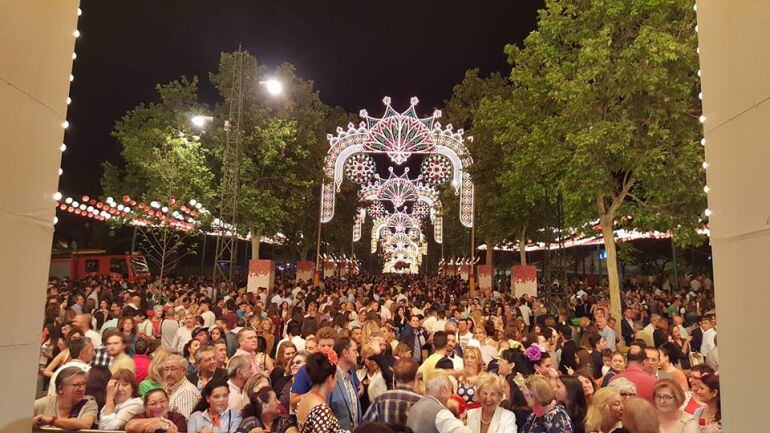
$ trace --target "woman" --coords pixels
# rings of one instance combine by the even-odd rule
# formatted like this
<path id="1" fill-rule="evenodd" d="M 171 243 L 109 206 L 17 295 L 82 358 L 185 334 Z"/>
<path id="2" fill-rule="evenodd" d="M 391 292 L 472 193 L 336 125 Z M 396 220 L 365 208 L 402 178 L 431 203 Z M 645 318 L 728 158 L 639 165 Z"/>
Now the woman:
<path id="1" fill-rule="evenodd" d="M 326 349 L 321 349 L 308 357 L 306 368 L 307 373 L 311 381 L 312 388 L 302 399 L 297 408 L 297 416 L 300 433 L 338 433 L 342 432 L 336 417 L 327 403 L 329 395 L 336 385 L 336 370 L 337 356 L 333 351 Z"/>
<path id="2" fill-rule="evenodd" d="M 244 409 L 242 413 L 243 417 L 243 421 L 237 431 L 239 433 L 249 433 L 256 428 L 262 429 L 263 432 L 278 433 L 298 433 L 296 415 L 282 415 L 281 406 L 274 391 L 269 387 L 263 387 L 256 392 L 249 392 L 250 403 Z"/>
<path id="3" fill-rule="evenodd" d="M 279 394 L 286 383 L 291 377 L 289 374 L 289 364 L 297 352 L 296 347 L 293 343 L 287 341 L 279 345 L 276 356 L 275 367 L 270 372 L 270 380 L 274 391 Z"/>
<path id="4" fill-rule="evenodd" d="M 565 375 L 561 375 L 556 383 L 554 391 L 557 401 L 563 405 L 569 414 L 574 429 L 574 433 L 584 433 L 583 421 L 587 412 L 588 405 L 583 390 L 582 383 L 575 377 Z"/>
<path id="5" fill-rule="evenodd" d="M 478 376 L 484 369 L 484 365 L 481 352 L 478 348 L 467 345 L 463 352 L 464 369 L 458 380 L 458 388 L 456 393 L 467 403 L 474 403 L 476 390 L 476 380 Z"/>
<path id="6" fill-rule="evenodd" d="M 257 348 L 256 359 L 259 366 L 260 370 L 264 372 L 269 372 L 273 370 L 274 364 L 272 358 L 268 354 L 266 350 L 267 348 L 267 341 L 262 335 L 258 335 L 257 340 Z"/>
<path id="7" fill-rule="evenodd" d="M 223 328 L 218 326 L 216 326 L 211 329 L 210 334 L 210 341 L 215 342 L 213 341 L 221 340 L 226 341 L 226 334 Z"/>
<path id="8" fill-rule="evenodd" d="M 287 408 L 296 406 L 296 401 L 291 403 L 291 388 L 298 371 L 306 364 L 307 358 L 309 353 L 305 351 L 299 351 L 293 358 L 289 364 L 288 369 L 289 380 L 283 385 L 283 387 L 277 395 L 283 407 Z"/>
<path id="9" fill-rule="evenodd" d="M 195 353 L 200 349 L 201 345 L 200 341 L 196 339 L 191 339 L 185 345 L 183 349 L 183 355 L 188 362 L 187 373 L 185 374 L 192 374 L 196 373 L 198 369 L 195 364 Z"/>
<path id="10" fill-rule="evenodd" d="M 67 367 L 60 371 L 55 379 L 56 394 L 44 397 L 35 401 L 33 423 L 36 427 L 49 426 L 69 430 L 91 429 L 96 421 L 98 410 L 97 404 L 91 397 L 85 396 L 86 380 L 86 373 L 78 367 Z"/>
<path id="11" fill-rule="evenodd" d="M 467 425 L 473 433 L 505 433 L 517 431 L 516 420 L 514 413 L 501 407 L 500 404 L 504 394 L 505 383 L 502 378 L 492 373 L 483 373 L 478 376 L 476 397 L 481 406 L 477 408 L 471 409 L 467 412 Z"/>
<path id="12" fill-rule="evenodd" d="M 230 410 L 228 406 L 229 398 L 229 387 L 227 382 L 223 379 L 212 379 L 203 388 L 200 401 L 198 402 L 188 420 L 187 429 L 189 433 L 198 433 L 204 431 L 218 433 L 234 433 L 240 425 L 242 420 L 239 411 Z"/>
<path id="13" fill-rule="evenodd" d="M 675 366 L 679 364 L 681 357 L 681 352 L 679 346 L 672 342 L 663 343 L 658 349 L 660 358 L 659 361 L 659 377 L 664 378 L 670 377 L 685 391 L 689 390 L 689 387 L 686 375 L 680 369 Z"/>
<path id="14" fill-rule="evenodd" d="M 125 429 L 126 433 L 137 433 L 154 432 L 162 429 L 168 433 L 187 433 L 187 422 L 184 416 L 176 412 L 169 411 L 169 399 L 166 391 L 161 388 L 156 388 L 148 391 L 143 397 L 144 407 L 144 412 L 138 414 L 125 424 Z"/>
<path id="15" fill-rule="evenodd" d="M 587 403 L 590 405 L 597 390 L 596 385 L 592 377 L 587 374 L 583 372 L 578 372 L 573 375 L 581 382 L 583 389 L 585 398 Z"/>
<path id="16" fill-rule="evenodd" d="M 372 401 L 378 396 L 387 390 L 387 385 L 378 365 L 374 360 L 369 358 L 374 355 L 374 349 L 369 345 L 364 345 L 361 354 L 364 366 L 356 372 L 360 383 L 363 389 L 363 392 L 360 397 L 361 409 L 361 413 L 365 413 Z"/>
<path id="17" fill-rule="evenodd" d="M 521 375 L 509 374 L 505 379 L 505 391 L 506 399 L 501 403 L 501 407 L 514 413 L 517 426 L 517 431 L 523 431 L 522 428 L 532 412 L 519 386 L 524 386 L 526 382 Z"/>
<path id="18" fill-rule="evenodd" d="M 523 433 L 572 433 L 574 430 L 569 416 L 564 407 L 556 403 L 556 397 L 549 380 L 539 375 L 532 375 L 527 379 L 526 388 L 524 395 L 529 405 L 533 412 L 529 417 L 520 431 Z"/>
<path id="19" fill-rule="evenodd" d="M 659 419 L 655 416 L 655 410 L 651 403 L 642 398 L 634 397 L 625 402 L 622 418 L 622 423 L 625 430 L 629 433 L 661 433 Z"/>
<path id="20" fill-rule="evenodd" d="M 576 371 L 580 371 L 588 375 L 592 378 L 595 378 L 596 366 L 593 358 L 591 354 L 588 350 L 584 348 L 579 348 L 575 354 L 575 365 L 578 367 Z"/>
<path id="21" fill-rule="evenodd" d="M 124 369 L 120 369 L 115 373 L 107 384 L 105 403 L 100 412 L 99 429 L 104 430 L 121 430 L 125 426 L 126 422 L 142 411 L 143 407 L 142 401 L 138 396 L 138 387 L 134 375 L 130 370 Z"/>
<path id="22" fill-rule="evenodd" d="M 660 424 L 660 433 L 697 433 L 698 429 L 697 424 L 693 416 L 684 412 L 679 408 L 685 403 L 685 393 L 676 381 L 668 379 L 660 379 L 655 385 L 653 392 L 653 400 Z"/>
<path id="23" fill-rule="evenodd" d="M 610 362 L 610 368 L 608 372 L 604 375 L 601 381 L 601 387 L 606 387 L 609 383 L 612 378 L 618 374 L 622 373 L 625 369 L 625 358 L 622 353 L 618 352 L 614 352 L 611 357 Z"/>
<path id="24" fill-rule="evenodd" d="M 163 363 L 169 354 L 169 352 L 162 348 L 158 348 L 153 352 L 151 361 L 148 370 L 148 374 L 146 379 L 139 383 L 139 393 L 143 398 L 151 389 L 162 388 L 162 373 Z"/>
<path id="25" fill-rule="evenodd" d="M 128 349 L 127 352 L 132 358 L 134 354 L 134 345 L 136 341 L 137 337 L 137 328 L 133 318 L 134 317 L 128 316 L 121 318 L 118 323 L 117 327 L 121 332 L 124 336 L 124 340 Z"/>
<path id="26" fill-rule="evenodd" d="M 266 341 L 266 348 L 265 353 L 271 354 L 273 352 L 275 341 L 275 330 L 273 321 L 269 318 L 261 320 L 260 327 L 256 330 L 258 331 L 258 335 L 264 337 Z"/>
<path id="27" fill-rule="evenodd" d="M 623 409 L 624 401 L 617 389 L 608 387 L 597 391 L 588 409 L 585 419 L 585 431 L 589 433 L 612 433 L 618 431 L 622 428 L 621 420 L 623 413 Z"/>
<path id="28" fill-rule="evenodd" d="M 95 312 L 93 316 L 96 321 L 96 327 L 93 329 L 100 330 L 103 324 L 111 318 L 110 311 L 110 304 L 106 299 L 102 299 L 99 303 L 99 309 Z"/>
<path id="29" fill-rule="evenodd" d="M 684 338 L 682 337 L 681 330 L 680 326 L 676 324 L 672 324 L 669 330 L 669 334 L 671 335 L 671 341 L 679 347 L 681 354 L 681 367 L 687 371 L 691 367 L 689 358 L 690 352 L 690 337 Z"/>
<path id="30" fill-rule="evenodd" d="M 720 385 L 718 373 L 703 373 L 700 378 L 700 386 L 695 387 L 694 392 L 697 397 L 705 406 L 696 410 L 694 415 L 700 429 L 700 433 L 720 433 L 722 430 L 721 418 Z"/>
<path id="31" fill-rule="evenodd" d="M 317 340 L 315 336 L 314 335 L 310 335 L 306 338 L 305 343 L 305 351 L 310 353 L 314 352 L 317 347 Z"/>
<path id="32" fill-rule="evenodd" d="M 505 377 L 513 373 L 516 366 L 516 362 L 515 349 L 508 348 L 501 351 L 500 353 L 500 357 L 498 361 L 498 373 L 501 377 Z"/>

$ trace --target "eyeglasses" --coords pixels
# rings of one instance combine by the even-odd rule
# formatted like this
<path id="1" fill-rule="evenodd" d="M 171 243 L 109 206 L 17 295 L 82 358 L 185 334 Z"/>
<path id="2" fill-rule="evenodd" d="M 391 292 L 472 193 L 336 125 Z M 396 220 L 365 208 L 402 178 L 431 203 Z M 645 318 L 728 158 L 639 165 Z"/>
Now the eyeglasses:
<path id="1" fill-rule="evenodd" d="M 622 398 L 628 398 L 637 396 L 637 394 L 636 393 L 626 392 L 621 392 L 620 394 Z"/>
<path id="2" fill-rule="evenodd" d="M 655 399 L 660 401 L 663 402 L 669 402 L 673 400 L 675 398 L 671 395 L 666 395 L 656 394 L 654 397 Z"/>
<path id="3" fill-rule="evenodd" d="M 168 366 L 162 368 L 162 371 L 172 371 L 179 370 L 183 367 L 175 366 Z"/>
<path id="4" fill-rule="evenodd" d="M 70 386 L 76 389 L 81 389 L 86 387 L 86 383 L 84 382 L 82 383 L 67 384 L 65 385 Z"/>

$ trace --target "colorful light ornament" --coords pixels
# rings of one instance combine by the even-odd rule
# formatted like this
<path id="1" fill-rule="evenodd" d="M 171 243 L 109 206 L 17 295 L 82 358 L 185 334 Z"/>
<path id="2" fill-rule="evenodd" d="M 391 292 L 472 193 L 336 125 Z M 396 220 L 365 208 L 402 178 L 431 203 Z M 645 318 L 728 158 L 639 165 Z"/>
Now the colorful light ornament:
<path id="1" fill-rule="evenodd" d="M 374 219 L 380 219 L 385 215 L 386 211 L 385 207 L 383 203 L 379 201 L 372 201 L 368 207 L 368 212 L 370 216 Z"/>
<path id="2" fill-rule="evenodd" d="M 357 153 L 348 158 L 345 164 L 345 174 L 347 178 L 357 184 L 362 185 L 369 181 L 376 174 L 376 165 L 374 159 L 369 155 L 362 153 Z"/>
<path id="3" fill-rule="evenodd" d="M 424 158 L 421 164 L 421 169 L 420 173 L 421 177 L 426 184 L 437 187 L 445 185 L 449 180 L 452 174 L 452 164 L 446 156 L 438 154 L 430 154 Z"/>

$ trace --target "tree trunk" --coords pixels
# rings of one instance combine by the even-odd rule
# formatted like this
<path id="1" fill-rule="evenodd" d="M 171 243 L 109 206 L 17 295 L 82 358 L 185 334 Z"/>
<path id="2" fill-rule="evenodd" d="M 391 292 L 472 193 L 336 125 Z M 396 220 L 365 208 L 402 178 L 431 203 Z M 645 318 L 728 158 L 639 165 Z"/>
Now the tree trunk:
<path id="1" fill-rule="evenodd" d="M 493 240 L 491 234 L 487 233 L 489 234 L 485 234 L 486 253 L 485 264 L 488 265 L 493 265 L 493 261 L 494 249 Z"/>
<path id="2" fill-rule="evenodd" d="M 309 250 L 309 246 L 304 246 L 300 252 L 300 260 L 303 261 L 307 261 L 308 259 Z"/>
<path id="3" fill-rule="evenodd" d="M 520 236 L 519 241 L 519 245 L 520 265 L 525 267 L 527 263 L 526 252 L 527 242 L 526 231 L 527 230 L 523 229 Z"/>
<path id="4" fill-rule="evenodd" d="M 252 248 L 252 259 L 254 260 L 258 260 L 259 258 L 260 244 L 261 234 L 252 232 L 251 242 Z"/>
<path id="5" fill-rule="evenodd" d="M 605 244 L 607 268 L 608 272 L 610 299 L 610 315 L 617 320 L 621 319 L 620 285 L 617 258 L 616 246 L 613 229 L 613 219 L 611 215 L 605 214 L 601 214 L 600 219 L 602 233 Z"/>

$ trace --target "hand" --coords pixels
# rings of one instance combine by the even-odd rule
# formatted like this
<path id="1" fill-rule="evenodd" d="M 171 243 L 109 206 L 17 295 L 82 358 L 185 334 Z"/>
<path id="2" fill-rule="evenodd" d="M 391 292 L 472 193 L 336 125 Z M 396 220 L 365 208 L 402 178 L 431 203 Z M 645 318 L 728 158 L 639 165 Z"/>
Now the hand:
<path id="1" fill-rule="evenodd" d="M 216 433 L 213 430 L 209 429 L 203 429 L 198 432 L 200 433 Z"/>
<path id="2" fill-rule="evenodd" d="M 41 426 L 48 425 L 52 418 L 44 415 L 38 415 L 33 417 L 33 424 L 37 426 Z"/>
<path id="3" fill-rule="evenodd" d="M 109 399 L 113 399 L 115 395 L 118 390 L 118 386 L 119 386 L 118 380 L 114 379 L 112 379 L 108 381 L 106 388 L 106 397 Z"/>
<path id="4" fill-rule="evenodd" d="M 264 430 L 262 428 L 258 427 L 255 427 L 248 432 L 250 433 L 264 433 Z"/>
<path id="5" fill-rule="evenodd" d="M 568 375 L 571 376 L 574 374 L 574 370 L 568 366 L 565 366 L 567 371 Z"/>

